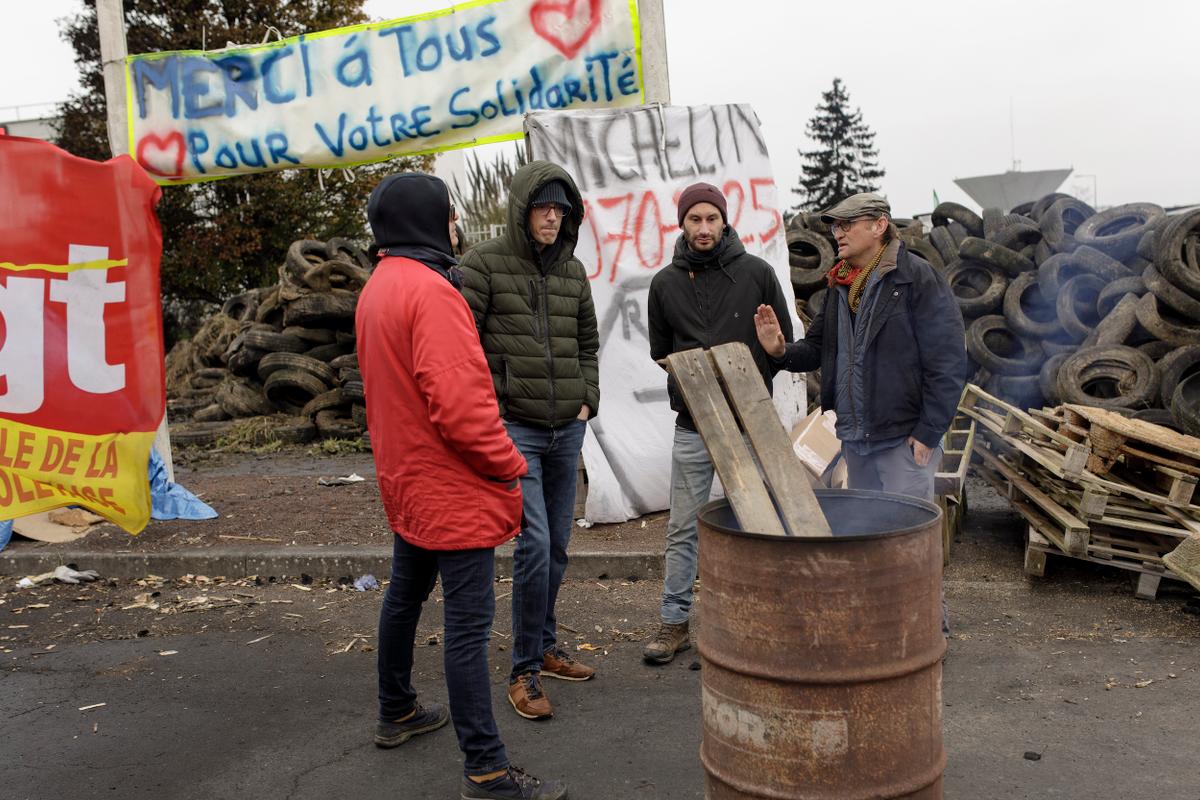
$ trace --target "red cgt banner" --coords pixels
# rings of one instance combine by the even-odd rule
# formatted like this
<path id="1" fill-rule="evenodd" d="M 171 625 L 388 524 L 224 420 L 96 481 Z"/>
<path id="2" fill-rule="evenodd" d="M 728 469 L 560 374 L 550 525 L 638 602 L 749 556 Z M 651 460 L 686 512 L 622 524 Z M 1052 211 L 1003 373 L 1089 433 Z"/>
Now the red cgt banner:
<path id="1" fill-rule="evenodd" d="M 164 413 L 165 397 L 159 275 L 162 239 L 155 209 L 161 190 L 139 165 L 125 155 L 102 163 L 79 158 L 41 140 L 0 136 L 0 519 L 10 519 L 65 505 L 83 505 L 135 534 L 146 526 L 151 512 L 147 468 L 154 433 Z"/>

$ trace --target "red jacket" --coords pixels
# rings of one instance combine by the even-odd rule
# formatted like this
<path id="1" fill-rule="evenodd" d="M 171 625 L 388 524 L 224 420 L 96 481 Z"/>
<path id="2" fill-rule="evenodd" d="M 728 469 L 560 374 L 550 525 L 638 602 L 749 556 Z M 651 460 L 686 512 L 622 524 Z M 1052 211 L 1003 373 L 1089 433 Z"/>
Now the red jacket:
<path id="1" fill-rule="evenodd" d="M 381 494 L 392 530 L 414 545 L 434 551 L 495 547 L 519 533 L 523 499 L 516 479 L 528 470 L 499 417 L 492 379 L 466 299 L 443 277 L 418 261 L 390 256 L 381 261 L 359 296 L 356 315 L 357 348 L 367 401 L 367 417 Z"/>

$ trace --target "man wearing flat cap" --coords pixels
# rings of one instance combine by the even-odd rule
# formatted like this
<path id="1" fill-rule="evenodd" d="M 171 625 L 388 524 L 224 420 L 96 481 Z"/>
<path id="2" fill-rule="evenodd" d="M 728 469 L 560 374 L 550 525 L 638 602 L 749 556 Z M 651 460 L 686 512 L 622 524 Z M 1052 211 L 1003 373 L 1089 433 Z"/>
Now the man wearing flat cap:
<path id="1" fill-rule="evenodd" d="M 777 369 L 759 343 L 754 318 L 756 308 L 771 308 L 781 335 L 791 339 L 790 304 L 770 264 L 746 251 L 738 234 L 728 222 L 726 197 L 713 184 L 696 183 L 684 189 L 678 200 L 679 236 L 672 261 L 653 276 L 649 293 L 648 316 L 651 357 L 658 361 L 675 352 L 735 342 L 747 344 L 769 392 Z M 664 583 L 659 628 L 642 652 L 645 662 L 664 665 L 689 646 L 689 617 L 698 565 L 697 512 L 708 498 L 713 484 L 714 468 L 711 459 L 672 377 L 667 380 L 671 409 L 677 412 L 672 451 L 670 513 L 667 528 Z"/>
<path id="2" fill-rule="evenodd" d="M 567 549 L 573 524 L 578 463 L 588 419 L 596 415 L 599 407 L 598 328 L 587 271 L 573 253 L 585 212 L 580 194 L 568 172 L 547 161 L 533 161 L 517 170 L 510 184 L 506 234 L 473 247 L 462 257 L 463 293 L 471 307 L 492 375 L 500 412 L 508 432 L 530 467 L 521 480 L 525 515 L 514 555 L 513 580 L 513 662 L 508 694 L 511 705 L 525 719 L 546 719 L 554 713 L 541 681 L 542 676 L 581 682 L 594 676 L 594 669 L 578 662 L 556 642 L 556 599 L 567 564 Z"/>
<path id="3" fill-rule="evenodd" d="M 771 307 L 760 307 L 755 319 L 762 346 L 783 369 L 799 372 L 821 369 L 821 408 L 837 412 L 836 429 L 848 470 L 848 488 L 877 490 L 934 500 L 934 477 L 941 459 L 941 440 L 951 423 L 964 385 L 967 371 L 963 321 L 947 281 L 929 263 L 905 247 L 891 221 L 889 202 L 875 193 L 852 195 L 821 214 L 835 235 L 840 259 L 829 272 L 824 300 L 802 340 L 790 344 Z"/>

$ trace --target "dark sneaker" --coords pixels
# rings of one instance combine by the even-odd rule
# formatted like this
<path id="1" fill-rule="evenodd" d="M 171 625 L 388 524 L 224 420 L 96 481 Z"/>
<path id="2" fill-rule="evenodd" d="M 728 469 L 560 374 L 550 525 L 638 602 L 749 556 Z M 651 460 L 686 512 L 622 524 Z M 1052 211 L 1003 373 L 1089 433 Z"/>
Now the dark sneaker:
<path id="1" fill-rule="evenodd" d="M 662 623 L 653 638 L 643 649 L 643 658 L 647 663 L 662 664 L 670 662 L 674 657 L 676 653 L 689 649 L 689 623 L 686 621 L 678 624 Z"/>
<path id="2" fill-rule="evenodd" d="M 542 676 L 555 678 L 570 681 L 585 681 L 595 676 L 595 669 L 577 662 L 562 647 L 556 647 L 545 653 L 541 672 Z"/>
<path id="3" fill-rule="evenodd" d="M 542 781 L 526 773 L 519 768 L 510 766 L 504 775 L 484 783 L 477 783 L 464 776 L 462 784 L 461 800 L 567 800 L 568 795 L 566 785 L 557 781 Z"/>
<path id="4" fill-rule="evenodd" d="M 554 713 L 550 702 L 543 690 L 537 673 L 529 672 L 512 679 L 508 688 L 508 699 L 518 714 L 527 719 L 543 719 L 550 718 Z"/>
<path id="5" fill-rule="evenodd" d="M 435 703 L 426 708 L 417 703 L 413 716 L 401 722 L 380 720 L 376 724 L 374 742 L 378 747 L 389 748 L 401 745 L 413 736 L 433 731 L 445 725 L 449 719 L 449 714 L 445 706 Z"/>

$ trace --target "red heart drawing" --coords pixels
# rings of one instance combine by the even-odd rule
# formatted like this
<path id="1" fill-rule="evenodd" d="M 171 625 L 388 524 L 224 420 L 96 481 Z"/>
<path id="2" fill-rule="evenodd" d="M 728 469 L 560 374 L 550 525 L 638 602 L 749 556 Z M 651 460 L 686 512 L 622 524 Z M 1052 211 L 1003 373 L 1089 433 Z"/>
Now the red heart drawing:
<path id="1" fill-rule="evenodd" d="M 145 134 L 138 142 L 135 156 L 138 163 L 151 173 L 165 177 L 180 177 L 183 173 L 183 163 L 186 149 L 182 132 L 176 131 L 166 136 L 160 136 L 156 134 Z M 173 157 L 173 172 L 171 167 Z"/>
<path id="2" fill-rule="evenodd" d="M 573 59 L 587 42 L 601 22 L 601 0 L 537 0 L 530 8 L 530 21 L 536 33 L 555 47 L 568 59 Z"/>

